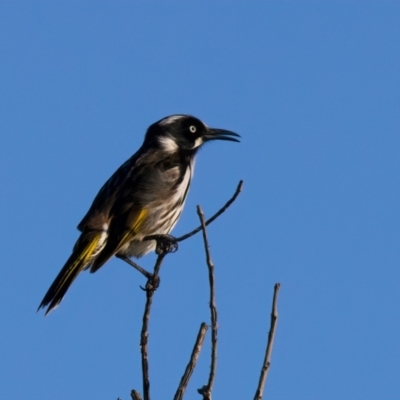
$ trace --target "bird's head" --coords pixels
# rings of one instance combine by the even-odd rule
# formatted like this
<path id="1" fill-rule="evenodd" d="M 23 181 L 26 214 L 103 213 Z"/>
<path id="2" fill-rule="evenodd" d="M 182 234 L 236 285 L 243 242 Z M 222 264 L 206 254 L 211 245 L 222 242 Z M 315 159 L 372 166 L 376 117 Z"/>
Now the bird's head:
<path id="1" fill-rule="evenodd" d="M 223 140 L 239 142 L 239 135 L 230 131 L 222 129 L 209 128 L 205 123 L 194 117 L 189 115 L 174 115 L 163 118 L 149 127 L 145 138 L 146 142 L 155 144 L 165 151 L 170 152 L 175 152 L 180 150 L 189 151 L 195 151 L 204 143 L 211 140 Z"/>

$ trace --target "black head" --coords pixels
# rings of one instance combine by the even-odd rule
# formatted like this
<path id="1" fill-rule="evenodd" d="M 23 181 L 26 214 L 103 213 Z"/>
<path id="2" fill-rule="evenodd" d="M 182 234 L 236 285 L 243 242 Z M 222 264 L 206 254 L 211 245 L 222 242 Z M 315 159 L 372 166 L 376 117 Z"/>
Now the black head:
<path id="1" fill-rule="evenodd" d="M 239 135 L 233 132 L 221 129 L 210 128 L 200 120 L 190 115 L 173 115 L 162 119 L 149 127 L 145 138 L 145 142 L 161 147 L 164 151 L 173 152 L 180 150 L 196 150 L 204 143 L 211 140 L 225 140 L 238 142 Z"/>

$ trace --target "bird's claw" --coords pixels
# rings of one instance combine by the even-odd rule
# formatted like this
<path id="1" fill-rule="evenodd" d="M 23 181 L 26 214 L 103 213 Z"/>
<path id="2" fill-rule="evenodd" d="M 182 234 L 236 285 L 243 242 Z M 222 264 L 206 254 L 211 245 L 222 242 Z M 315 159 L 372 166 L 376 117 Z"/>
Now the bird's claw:
<path id="1" fill-rule="evenodd" d="M 176 252 L 178 249 L 178 243 L 174 236 L 168 235 L 160 235 L 156 240 L 157 243 L 156 248 L 156 253 L 159 255 L 163 255 Z"/>
<path id="2" fill-rule="evenodd" d="M 144 291 L 148 292 L 152 291 L 153 292 L 159 287 L 160 283 L 160 277 L 157 275 L 152 274 L 148 279 L 146 284 L 145 287 L 140 286 L 140 288 Z"/>
<path id="3" fill-rule="evenodd" d="M 155 251 L 157 255 L 165 255 L 169 253 L 173 253 L 177 251 L 178 249 L 178 242 L 174 236 L 166 234 L 158 234 L 156 235 L 147 236 L 145 239 L 150 240 L 155 240 L 156 242 L 156 247 Z"/>

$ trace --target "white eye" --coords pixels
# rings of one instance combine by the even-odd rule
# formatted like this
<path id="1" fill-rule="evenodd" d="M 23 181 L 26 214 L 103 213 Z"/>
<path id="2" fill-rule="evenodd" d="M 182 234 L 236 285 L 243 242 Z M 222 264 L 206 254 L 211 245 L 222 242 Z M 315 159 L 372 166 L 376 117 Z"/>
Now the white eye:
<path id="1" fill-rule="evenodd" d="M 189 129 L 191 133 L 195 133 L 197 129 L 194 125 L 193 125 L 189 127 Z"/>

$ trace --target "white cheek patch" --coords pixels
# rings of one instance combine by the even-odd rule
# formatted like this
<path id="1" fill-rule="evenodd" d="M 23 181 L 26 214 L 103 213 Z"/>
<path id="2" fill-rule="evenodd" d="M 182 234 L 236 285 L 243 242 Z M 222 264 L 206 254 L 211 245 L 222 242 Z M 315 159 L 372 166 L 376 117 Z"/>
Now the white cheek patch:
<path id="1" fill-rule="evenodd" d="M 197 148 L 203 144 L 204 142 L 203 138 L 201 137 L 200 137 L 196 139 L 194 145 L 193 144 L 193 149 Z"/>
<path id="2" fill-rule="evenodd" d="M 175 140 L 170 136 L 162 136 L 164 137 L 159 137 L 159 139 L 158 140 L 163 150 L 169 152 L 174 152 L 178 150 L 178 146 Z"/>

